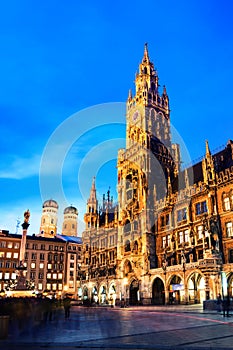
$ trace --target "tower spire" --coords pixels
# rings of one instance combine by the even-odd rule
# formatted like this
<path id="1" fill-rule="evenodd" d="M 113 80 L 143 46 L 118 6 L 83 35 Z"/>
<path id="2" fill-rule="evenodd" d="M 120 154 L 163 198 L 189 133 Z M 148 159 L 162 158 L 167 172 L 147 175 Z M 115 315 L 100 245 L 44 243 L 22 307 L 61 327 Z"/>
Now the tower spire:
<path id="1" fill-rule="evenodd" d="M 143 62 L 148 63 L 149 63 L 149 56 L 148 49 L 148 45 L 146 42 L 144 46 L 144 51 Z"/>

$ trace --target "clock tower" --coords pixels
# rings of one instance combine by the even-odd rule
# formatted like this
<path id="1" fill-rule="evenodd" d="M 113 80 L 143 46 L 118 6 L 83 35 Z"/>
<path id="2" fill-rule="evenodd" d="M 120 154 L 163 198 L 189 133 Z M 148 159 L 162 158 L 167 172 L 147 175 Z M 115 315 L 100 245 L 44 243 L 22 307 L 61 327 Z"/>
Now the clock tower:
<path id="1" fill-rule="evenodd" d="M 144 54 L 135 78 L 135 96 L 130 89 L 127 101 L 126 128 L 126 148 L 118 151 L 118 185 L 119 217 L 120 223 L 118 239 L 118 243 L 121 247 L 118 258 L 123 260 L 121 269 L 124 277 L 124 271 L 132 271 L 132 275 L 136 274 L 138 276 L 147 274 L 148 270 L 157 266 L 155 251 L 154 224 L 155 226 L 154 207 L 155 201 L 168 196 L 170 187 L 179 171 L 179 146 L 171 143 L 170 126 L 170 118 L 169 99 L 164 85 L 162 93 L 159 92 L 158 74 L 150 60 L 147 45 L 146 43 L 144 49 Z"/>

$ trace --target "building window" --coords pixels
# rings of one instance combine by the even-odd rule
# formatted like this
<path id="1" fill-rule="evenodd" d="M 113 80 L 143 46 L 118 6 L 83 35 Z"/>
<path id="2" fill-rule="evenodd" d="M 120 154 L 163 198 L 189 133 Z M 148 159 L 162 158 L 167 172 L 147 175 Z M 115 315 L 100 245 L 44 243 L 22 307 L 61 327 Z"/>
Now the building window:
<path id="1" fill-rule="evenodd" d="M 4 266 L 4 261 L 0 261 L 0 268 L 3 268 Z"/>
<path id="2" fill-rule="evenodd" d="M 229 197 L 225 197 L 223 201 L 224 201 L 224 210 L 226 211 L 230 210 L 230 201 Z"/>
<path id="3" fill-rule="evenodd" d="M 48 270 L 51 270 L 52 268 L 52 264 L 50 263 L 48 263 Z"/>
<path id="4" fill-rule="evenodd" d="M 183 243 L 184 239 L 183 235 L 183 231 L 180 231 L 178 235 L 179 235 L 179 243 Z"/>
<path id="5" fill-rule="evenodd" d="M 49 290 L 51 290 L 51 284 L 49 283 L 46 284 L 46 289 Z"/>
<path id="6" fill-rule="evenodd" d="M 166 236 L 163 236 L 162 239 L 162 248 L 165 248 L 166 246 Z"/>
<path id="7" fill-rule="evenodd" d="M 43 284 L 42 283 L 38 283 L 38 290 L 42 290 L 43 288 Z"/>
<path id="8" fill-rule="evenodd" d="M 226 225 L 226 236 L 229 237 L 233 236 L 232 223 L 233 222 L 227 222 Z"/>
<path id="9" fill-rule="evenodd" d="M 183 208 L 177 211 L 177 222 L 184 221 L 182 220 L 187 220 L 187 208 Z"/>
<path id="10" fill-rule="evenodd" d="M 33 250 L 37 250 L 38 248 L 37 244 L 33 244 L 32 247 Z"/>
<path id="11" fill-rule="evenodd" d="M 31 264 L 31 268 L 34 268 L 32 269 L 36 268 L 36 265 L 33 261 Z"/>
<path id="12" fill-rule="evenodd" d="M 62 271 L 63 269 L 63 264 L 59 264 L 59 270 Z"/>
<path id="13" fill-rule="evenodd" d="M 16 268 L 18 264 L 16 262 L 12 262 L 12 268 L 16 269 Z"/>
<path id="14" fill-rule="evenodd" d="M 125 252 L 129 252 L 130 250 L 130 242 L 128 239 L 125 244 Z"/>
<path id="15" fill-rule="evenodd" d="M 6 281 L 7 280 L 10 279 L 10 273 L 6 272 L 5 273 L 4 277 Z"/>
<path id="16" fill-rule="evenodd" d="M 2 241 L 1 243 L 0 241 L 0 247 L 5 248 L 6 246 L 6 241 Z"/>
<path id="17" fill-rule="evenodd" d="M 62 273 L 58 273 L 58 279 L 61 280 L 62 280 Z"/>
<path id="18" fill-rule="evenodd" d="M 13 257 L 14 259 L 18 259 L 18 257 L 19 253 L 13 253 Z"/>
<path id="19" fill-rule="evenodd" d="M 40 263 L 39 266 L 40 269 L 43 269 L 44 267 L 44 263 Z"/>
<path id="20" fill-rule="evenodd" d="M 30 272 L 30 279 L 33 280 L 34 280 L 36 275 L 35 272 Z"/>
<path id="21" fill-rule="evenodd" d="M 44 253 L 40 253 L 40 260 L 43 261 L 45 260 L 45 257 Z"/>
<path id="22" fill-rule="evenodd" d="M 31 260 L 36 260 L 36 253 L 32 253 L 31 258 L 33 259 Z"/>
<path id="23" fill-rule="evenodd" d="M 52 251 L 53 249 L 53 245 L 49 245 L 49 250 Z"/>
<path id="24" fill-rule="evenodd" d="M 13 248 L 13 243 L 12 242 L 8 242 L 8 248 Z"/>
<path id="25" fill-rule="evenodd" d="M 52 287 L 53 291 L 56 291 L 57 287 L 57 284 L 55 283 L 53 283 Z"/>
<path id="26" fill-rule="evenodd" d="M 70 268 L 74 268 L 74 263 L 72 261 L 70 264 Z"/>
<path id="27" fill-rule="evenodd" d="M 47 273 L 47 279 L 51 279 L 51 273 Z"/>
<path id="28" fill-rule="evenodd" d="M 58 290 L 61 291 L 62 289 L 62 284 L 58 284 Z"/>
<path id="29" fill-rule="evenodd" d="M 39 272 L 39 276 L 38 274 L 39 278 L 39 279 L 43 279 L 44 277 L 44 273 L 43 272 Z"/>
<path id="30" fill-rule="evenodd" d="M 12 272 L 11 277 L 14 281 L 15 280 L 17 279 L 17 276 L 15 272 Z"/>
<path id="31" fill-rule="evenodd" d="M 45 245 L 43 244 L 41 244 L 41 250 L 45 250 Z"/>
<path id="32" fill-rule="evenodd" d="M 196 215 L 200 215 L 207 212 L 207 206 L 206 201 L 201 201 L 203 202 L 196 203 Z"/>
<path id="33" fill-rule="evenodd" d="M 7 252 L 6 254 L 6 258 L 11 258 L 12 254 L 11 252 Z"/>
<path id="34" fill-rule="evenodd" d="M 201 225 L 197 227 L 197 237 L 198 239 L 202 239 L 203 231 L 203 226 Z"/>
<path id="35" fill-rule="evenodd" d="M 185 230 L 184 235 L 184 240 L 185 242 L 189 242 L 189 230 Z"/>
<path id="36" fill-rule="evenodd" d="M 11 266 L 10 261 L 6 261 L 6 265 L 5 266 L 6 268 L 10 268 L 10 264 Z"/>

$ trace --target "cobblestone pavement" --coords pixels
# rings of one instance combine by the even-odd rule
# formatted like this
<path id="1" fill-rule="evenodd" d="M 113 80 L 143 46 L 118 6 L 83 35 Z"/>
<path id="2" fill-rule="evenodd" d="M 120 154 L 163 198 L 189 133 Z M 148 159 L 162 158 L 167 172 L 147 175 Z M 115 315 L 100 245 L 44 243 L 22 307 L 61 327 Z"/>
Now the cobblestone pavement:
<path id="1" fill-rule="evenodd" d="M 11 321 L 9 325 L 9 331 L 8 338 L 4 340 L 0 340 L 0 349 L 5 350 L 20 349 L 18 350 L 26 349 L 41 350 L 46 348 L 67 350 L 72 349 L 165 349 L 187 349 L 191 350 L 196 349 L 211 349 L 220 350 L 233 348 L 233 317 L 225 318 L 220 313 L 203 311 L 199 305 L 191 306 L 142 307 L 122 308 L 108 308 L 94 307 L 89 308 L 73 306 L 71 310 L 71 314 L 69 319 L 64 319 L 64 313 L 62 309 L 57 310 L 51 321 L 42 321 L 32 319 L 29 324 L 24 323 L 16 324 Z"/>

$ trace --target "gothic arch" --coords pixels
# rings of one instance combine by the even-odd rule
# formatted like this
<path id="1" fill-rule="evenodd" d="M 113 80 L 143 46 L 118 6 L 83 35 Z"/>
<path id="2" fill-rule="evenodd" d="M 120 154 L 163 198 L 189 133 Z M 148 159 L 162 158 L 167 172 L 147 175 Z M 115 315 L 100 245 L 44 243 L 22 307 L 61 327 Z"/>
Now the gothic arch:
<path id="1" fill-rule="evenodd" d="M 152 287 L 152 304 L 157 305 L 164 305 L 165 303 L 165 288 L 163 280 L 159 277 L 157 277 L 153 280 Z"/>
<path id="2" fill-rule="evenodd" d="M 133 271 L 131 263 L 128 259 L 124 262 L 123 269 L 123 274 L 124 278 L 126 276 Z"/>

